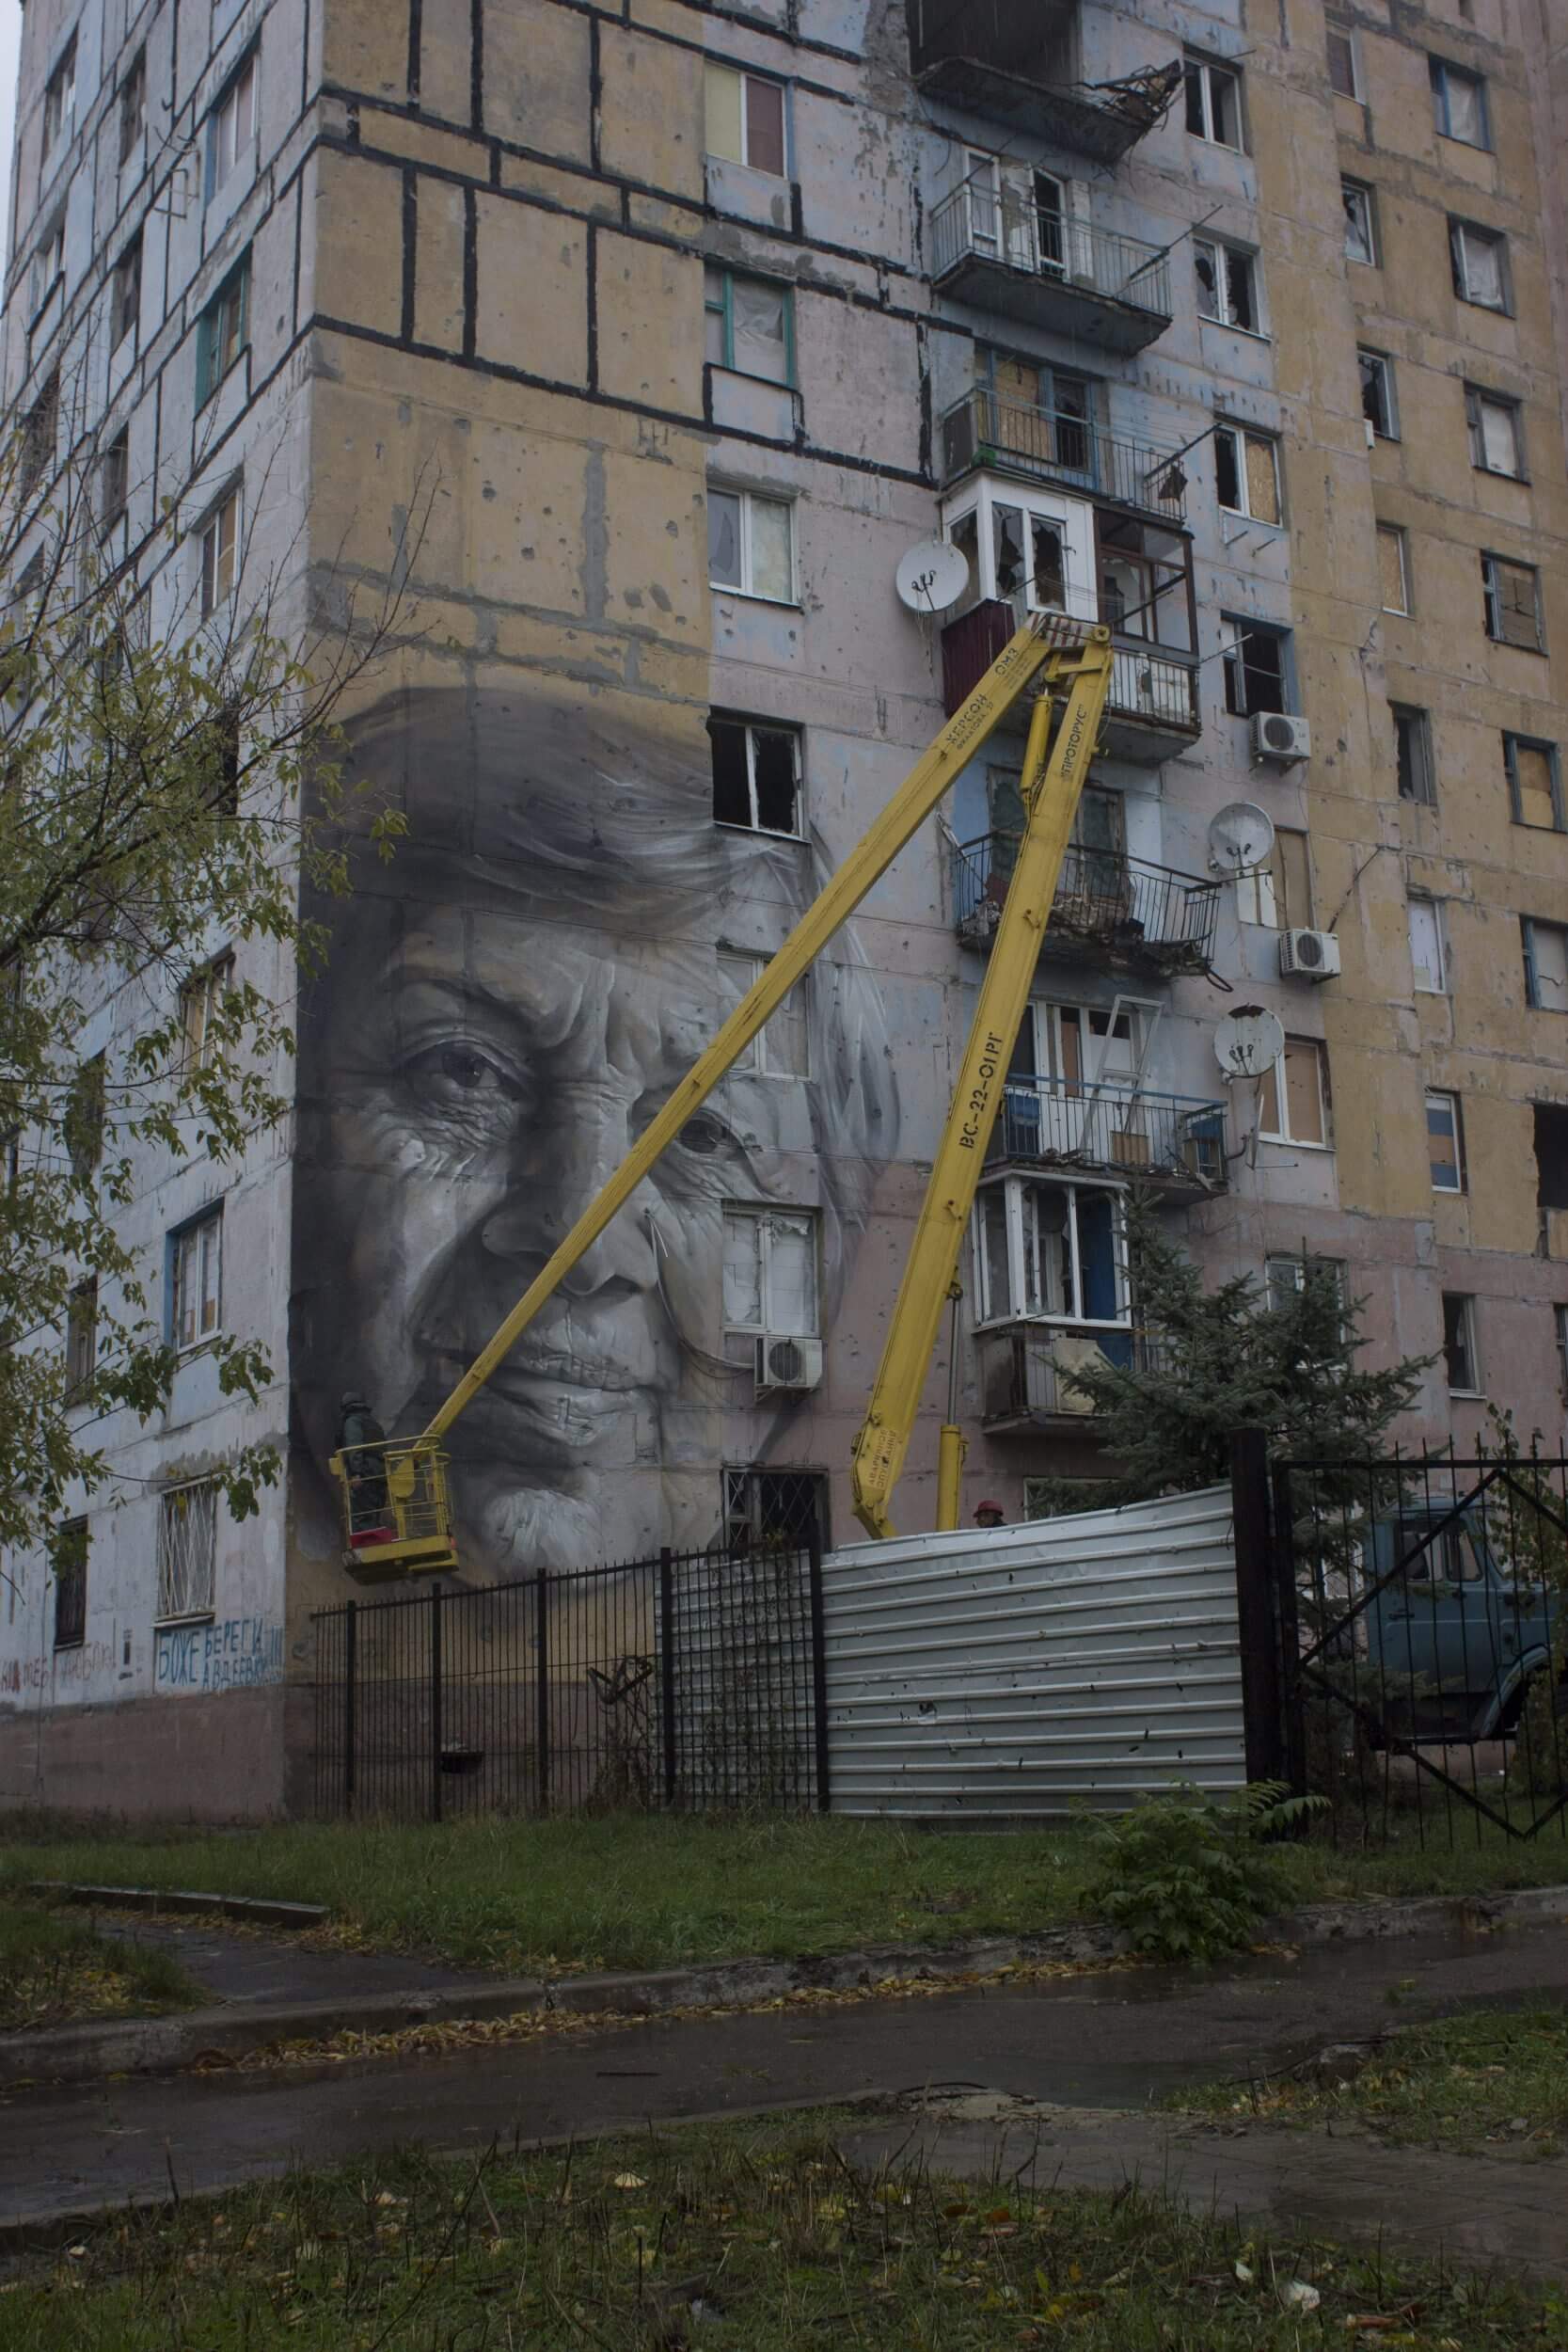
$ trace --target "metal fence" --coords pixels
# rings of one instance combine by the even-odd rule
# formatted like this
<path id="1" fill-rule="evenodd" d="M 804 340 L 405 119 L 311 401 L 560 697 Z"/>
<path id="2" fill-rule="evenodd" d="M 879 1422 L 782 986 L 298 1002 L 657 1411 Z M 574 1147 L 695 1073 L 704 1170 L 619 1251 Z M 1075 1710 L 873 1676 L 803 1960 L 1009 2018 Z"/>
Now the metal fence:
<path id="1" fill-rule="evenodd" d="M 1118 303 L 1164 322 L 1173 316 L 1168 250 L 1066 215 L 1049 212 L 1022 193 L 980 175 L 969 178 L 935 207 L 931 218 L 932 275 L 938 281 L 971 262 L 992 264 L 1056 282 L 1081 295 Z"/>
<path id="2" fill-rule="evenodd" d="M 1206 974 L 1212 959 L 1220 884 L 1107 850 L 1073 845 L 1065 850 L 1041 949 L 1080 960 L 1085 946 L 1100 946 L 1110 955 L 1159 972 Z M 952 856 L 956 923 L 961 936 L 972 944 L 987 944 L 997 927 L 1022 841 L 1018 833 L 992 832 L 955 847 Z"/>
<path id="3" fill-rule="evenodd" d="M 1187 475 L 1169 454 L 1105 433 L 1085 416 L 1049 409 L 981 387 L 974 387 L 945 413 L 942 421 L 942 468 L 947 481 L 975 466 L 1001 465 L 1045 478 L 1071 483 L 1094 493 L 1179 524 L 1184 520 Z"/>
<path id="4" fill-rule="evenodd" d="M 315 1812 L 438 1820 L 460 1813 L 762 1806 L 785 1809 L 826 1807 L 828 1794 L 820 1551 L 813 1548 L 717 1556 L 664 1551 L 655 1558 L 483 1588 L 431 1589 L 375 1603 L 352 1603 L 315 1613 L 313 1797 Z"/>

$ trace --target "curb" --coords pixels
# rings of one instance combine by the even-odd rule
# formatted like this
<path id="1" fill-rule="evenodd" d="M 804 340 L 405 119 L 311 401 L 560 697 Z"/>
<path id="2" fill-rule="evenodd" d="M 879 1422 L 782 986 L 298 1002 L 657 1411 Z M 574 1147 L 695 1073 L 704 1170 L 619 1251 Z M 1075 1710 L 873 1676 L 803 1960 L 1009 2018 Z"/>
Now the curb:
<path id="1" fill-rule="evenodd" d="M 328 1906 L 273 1899 L 230 1896 L 190 1890 L 126 1887 L 67 1882 L 33 1882 L 27 1891 L 68 1904 L 188 1915 L 217 1915 L 253 1924 L 305 1930 L 321 1924 L 329 1917 Z"/>
<path id="2" fill-rule="evenodd" d="M 115 2019 L 12 2037 L 0 2049 L 0 2089 L 73 2083 L 117 2074 L 174 2073 L 205 2058 L 237 2058 L 285 2041 L 323 2040 L 343 2031 L 395 2031 L 411 2025 L 487 2019 L 545 2010 L 570 2015 L 605 2011 L 647 2018 L 691 2007 L 740 2008 L 805 1990 L 869 1990 L 888 1979 L 941 1979 L 990 1975 L 1023 1963 L 1090 1963 L 1118 1958 L 1126 1941 L 1111 1928 L 1085 1923 L 1024 1937 L 988 1939 L 942 1948 L 892 1945 L 784 1961 L 754 1959 L 557 1979 L 519 1979 L 412 1994 L 395 1992 L 311 2002 L 221 2006 L 163 2017 Z M 1483 1897 L 1382 1899 L 1351 1905 L 1317 1904 L 1265 1924 L 1261 1940 L 1300 1945 L 1403 1938 L 1428 1933 L 1488 1934 L 1505 1927 L 1568 1922 L 1568 1885 Z"/>

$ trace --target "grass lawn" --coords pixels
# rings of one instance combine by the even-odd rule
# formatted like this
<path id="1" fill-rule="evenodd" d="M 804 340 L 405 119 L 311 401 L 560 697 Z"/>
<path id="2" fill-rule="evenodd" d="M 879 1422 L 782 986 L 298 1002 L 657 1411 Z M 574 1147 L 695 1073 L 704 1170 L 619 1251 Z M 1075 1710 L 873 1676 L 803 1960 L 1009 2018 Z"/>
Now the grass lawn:
<path id="1" fill-rule="evenodd" d="M 0 2033 L 38 2029 L 92 2017 L 158 2011 L 187 2006 L 201 1996 L 198 1988 L 169 1953 L 105 1939 L 82 1915 L 8 1899 L 0 1908 Z"/>
<path id="2" fill-rule="evenodd" d="M 1556 2009 L 1528 2011 L 1479 2010 L 1443 2021 L 1398 2029 L 1388 2036 L 1365 2067 L 1341 2086 L 1277 2078 L 1239 2090 L 1234 2084 L 1211 2086 L 1168 2103 L 1216 2117 L 1253 2116 L 1259 2122 L 1318 2129 L 1360 2122 L 1391 2142 L 1459 2149 L 1502 2145 L 1528 2155 L 1558 2155 L 1568 2142 L 1568 2010 Z"/>
<path id="3" fill-rule="evenodd" d="M 413 2155 L 288 2180 L 115 2224 L 0 2280 L 7 2352 L 261 2352 L 285 2344 L 296 2352 L 793 2352 L 839 2344 L 864 2352 L 998 2352 L 1046 2345 L 1106 2352 L 1294 2352 L 1307 2344 L 1390 2341 L 1426 2352 L 1563 2343 L 1568 2306 L 1560 2296 L 1316 2246 L 1243 2241 L 1230 2225 L 1184 2215 L 1140 2192 L 1030 2194 L 907 2172 L 863 2179 L 837 2156 L 830 2122 L 778 2119 L 450 2168 Z"/>
<path id="4" fill-rule="evenodd" d="M 53 1877 L 289 1898 L 328 1904 L 344 1941 L 438 1954 L 451 1961 L 511 1970 L 645 1966 L 740 1956 L 791 1957 L 877 1943 L 943 1944 L 984 1933 L 1022 1933 L 1091 1915 L 1092 1856 L 1084 1825 L 1073 1821 L 1025 1833 L 924 1832 L 893 1824 L 815 1817 L 669 1817 L 638 1815 L 532 1820 L 487 1817 L 433 1826 L 294 1823 L 237 1832 L 70 1833 L 54 1824 L 0 1824 L 0 1890 Z M 1280 1851 L 1291 1900 L 1307 1901 L 1391 1893 L 1455 1893 L 1568 1881 L 1568 1839 L 1510 1843 L 1489 1829 L 1481 1841 L 1465 1820 L 1453 1845 L 1408 1841 L 1385 1854 L 1360 1854 L 1312 1841 Z"/>

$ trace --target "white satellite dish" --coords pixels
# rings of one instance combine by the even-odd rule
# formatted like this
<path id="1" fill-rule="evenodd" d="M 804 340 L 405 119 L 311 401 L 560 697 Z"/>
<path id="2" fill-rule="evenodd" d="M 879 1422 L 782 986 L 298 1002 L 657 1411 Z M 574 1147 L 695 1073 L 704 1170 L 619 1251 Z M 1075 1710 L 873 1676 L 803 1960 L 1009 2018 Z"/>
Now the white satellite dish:
<path id="1" fill-rule="evenodd" d="M 943 612 L 959 598 L 969 580 L 969 565 L 963 554 L 948 540 L 931 540 L 918 544 L 907 551 L 895 567 L 895 585 L 900 601 L 911 611 L 926 614 Z"/>
<path id="2" fill-rule="evenodd" d="M 1256 871 L 1270 859 L 1275 841 L 1275 827 L 1267 811 L 1249 802 L 1237 802 L 1225 806 L 1212 819 L 1209 828 L 1210 862 L 1212 870 L 1233 877 Z"/>
<path id="3" fill-rule="evenodd" d="M 1224 1075 L 1230 1080 L 1260 1077 L 1275 1064 L 1285 1045 L 1283 1025 L 1274 1012 L 1255 1006 L 1243 1006 L 1226 1015 L 1216 1025 L 1213 1042 L 1217 1061 Z"/>

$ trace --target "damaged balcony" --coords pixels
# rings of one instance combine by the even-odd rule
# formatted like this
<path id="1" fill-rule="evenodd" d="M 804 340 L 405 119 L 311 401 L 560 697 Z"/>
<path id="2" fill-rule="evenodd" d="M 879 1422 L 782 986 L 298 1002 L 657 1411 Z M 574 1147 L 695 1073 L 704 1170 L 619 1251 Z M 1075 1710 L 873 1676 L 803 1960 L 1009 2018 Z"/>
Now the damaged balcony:
<path id="1" fill-rule="evenodd" d="M 1165 979 L 1181 973 L 1203 977 L 1211 970 L 1220 884 L 1129 857 L 1116 850 L 1070 845 L 1066 850 L 1039 954 L 1041 960 L 1088 963 L 1104 970 Z M 996 930 L 1018 852 L 1019 835 L 993 832 L 955 849 L 952 854 L 957 930 L 965 945 L 988 949 Z"/>
<path id="2" fill-rule="evenodd" d="M 1156 763 L 1193 744 L 1200 734 L 1196 662 L 1163 654 L 1145 643 L 1131 644 L 1118 637 L 1114 649 L 1112 680 L 1101 734 L 1108 755 L 1138 763 Z M 950 717 L 955 713 L 1016 631 L 1020 620 L 1011 603 L 987 598 L 944 627 L 942 637 L 944 707 Z M 1026 729 L 1030 713 L 1026 698 L 1020 698 L 1002 723 L 1019 732 Z M 1103 616 L 1116 630 L 1117 610 L 1114 600 L 1103 609 Z"/>
<path id="3" fill-rule="evenodd" d="M 1163 119 L 1183 81 L 1180 62 L 1146 69 L 1104 85 L 1085 85 L 1077 79 L 1077 0 L 907 0 L 912 76 L 923 94 L 974 113 L 1027 126 L 1030 134 L 1109 166 L 1118 161 Z"/>
<path id="4" fill-rule="evenodd" d="M 1068 410 L 1054 410 L 976 385 L 947 411 L 942 421 L 943 482 L 950 485 L 975 469 L 1074 485 L 1094 499 L 1130 507 L 1180 526 L 1184 522 L 1187 475 L 1176 458 L 1149 447 L 1105 434 L 1088 416 Z"/>
<path id="5" fill-rule="evenodd" d="M 1093 1419 L 1094 1409 L 1087 1395 L 1071 1381 L 1073 1366 L 1110 1364 L 1146 1370 L 1158 1369 L 1155 1344 L 1131 1327 L 1114 1330 L 1030 1320 L 981 1330 L 976 1335 L 982 1427 L 990 1435 L 1026 1434 L 1053 1429 L 1060 1431 Z"/>
<path id="6" fill-rule="evenodd" d="M 940 293 L 958 301 L 1109 351 L 1129 356 L 1164 333 L 1173 317 L 1168 249 L 1093 226 L 1062 209 L 1060 183 L 1037 173 L 1032 194 L 998 178 L 994 162 L 964 182 L 934 209 L 931 225 L 932 278 Z"/>
<path id="7" fill-rule="evenodd" d="M 1078 1171 L 1148 1184 L 1169 1202 L 1197 1200 L 1226 1189 L 1226 1104 L 1220 1101 L 1157 1092 L 1126 1081 L 1008 1076 L 988 1155 L 988 1169 Z"/>

